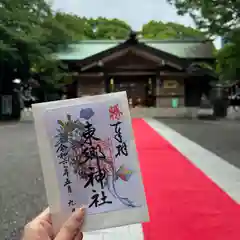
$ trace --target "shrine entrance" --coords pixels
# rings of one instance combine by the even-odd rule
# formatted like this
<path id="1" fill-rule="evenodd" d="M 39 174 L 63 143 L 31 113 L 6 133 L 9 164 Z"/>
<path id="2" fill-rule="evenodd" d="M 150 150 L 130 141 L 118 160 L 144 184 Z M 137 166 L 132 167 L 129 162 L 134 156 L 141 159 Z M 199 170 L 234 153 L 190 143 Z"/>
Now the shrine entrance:
<path id="1" fill-rule="evenodd" d="M 150 76 L 116 76 L 110 80 L 111 87 L 114 92 L 122 91 L 126 91 L 129 103 L 132 107 L 148 107 L 155 106 L 155 94 L 156 78 L 153 74 L 153 76 L 149 75 Z"/>

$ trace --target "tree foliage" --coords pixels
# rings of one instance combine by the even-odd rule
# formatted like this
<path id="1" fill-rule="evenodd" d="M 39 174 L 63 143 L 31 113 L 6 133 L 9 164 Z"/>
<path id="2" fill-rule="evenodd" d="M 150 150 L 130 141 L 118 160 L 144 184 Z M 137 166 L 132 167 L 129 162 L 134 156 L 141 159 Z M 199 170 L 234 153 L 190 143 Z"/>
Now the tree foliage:
<path id="1" fill-rule="evenodd" d="M 240 52 L 239 48 L 236 48 L 236 45 L 231 43 L 227 44 L 223 47 L 223 48 L 218 51 L 217 56 L 217 71 L 220 75 L 221 76 L 221 80 L 225 81 L 226 80 L 233 80 L 231 81 L 239 80 L 240 73 L 240 69 L 239 58 Z"/>
<path id="2" fill-rule="evenodd" d="M 184 26 L 180 24 L 171 22 L 165 23 L 164 23 L 160 21 L 150 21 L 150 22 L 142 26 L 142 34 L 144 38 L 153 39 L 184 39 L 193 38 L 191 39 L 198 38 L 203 38 L 206 36 L 202 32 L 193 28 Z"/>
<path id="3" fill-rule="evenodd" d="M 217 61 L 217 70 L 220 74 L 223 81 L 232 81 L 239 80 L 240 72 L 240 29 L 238 28 L 229 32 L 229 33 L 226 37 L 227 43 L 220 49 L 216 55 Z"/>
<path id="4" fill-rule="evenodd" d="M 198 27 L 199 28 L 204 30 L 211 35 L 217 35 L 222 36 L 229 32 L 233 29 L 239 28 L 240 12 L 240 1 L 236 0 L 167 0 L 176 7 L 179 15 L 189 14 L 193 19 Z"/>
<path id="5" fill-rule="evenodd" d="M 19 102 L 19 98 L 14 90 L 14 85 L 13 80 L 17 78 L 21 79 L 23 83 L 28 82 L 32 78 L 36 79 L 41 88 L 37 88 L 38 96 L 44 97 L 46 92 L 51 93 L 59 89 L 69 81 L 69 70 L 62 62 L 54 58 L 54 53 L 60 51 L 70 43 L 85 39 L 126 39 L 131 31 L 131 27 L 126 23 L 118 19 L 108 19 L 101 17 L 95 19 L 82 17 L 70 14 L 59 12 L 54 13 L 46 0 L 0 0 L 0 95 L 7 95 L 11 94 L 14 98 L 15 105 L 14 109 L 16 117 L 20 117 Z M 144 38 L 160 39 L 175 38 L 198 38 L 203 36 L 201 32 L 178 24 L 157 22 L 152 21 L 143 26 L 142 33 Z M 1 112 L 1 103 L 0 105 L 0 114 Z"/>
<path id="6" fill-rule="evenodd" d="M 210 36 L 220 36 L 227 40 L 228 44 L 221 49 L 216 55 L 217 59 L 217 70 L 221 75 L 223 80 L 234 80 L 239 77 L 240 61 L 240 51 L 239 53 L 240 43 L 240 1 L 236 0 L 167 0 L 177 8 L 178 14 L 183 15 L 188 14 L 192 17 L 196 24 L 199 29 L 204 31 Z"/>
<path id="7" fill-rule="evenodd" d="M 123 21 L 118 19 L 108 19 L 101 17 L 95 19 L 82 17 L 61 12 L 53 13 L 50 5 L 45 0 L 0 0 L 0 60 L 1 71 L 0 80 L 0 90 L 8 88 L 11 89 L 12 81 L 15 78 L 19 78 L 24 81 L 29 79 L 32 73 L 38 73 L 44 81 L 49 81 L 55 84 L 63 78 L 65 72 L 59 69 L 67 69 L 60 62 L 53 58 L 53 53 L 64 47 L 69 43 L 78 41 L 84 39 L 126 39 L 131 31 L 131 27 Z M 144 38 L 158 39 L 181 38 L 197 38 L 205 36 L 200 31 L 174 23 L 167 23 L 151 21 L 142 27 L 142 34 Z"/>
<path id="8" fill-rule="evenodd" d="M 111 19 L 101 18 L 101 17 L 94 20 L 95 19 L 90 19 L 89 21 L 91 25 L 92 27 L 93 25 L 93 39 L 125 39 L 128 37 L 130 30 L 131 32 L 131 27 L 126 23 L 123 21 L 116 19 Z"/>
<path id="9" fill-rule="evenodd" d="M 131 29 L 131 28 L 128 24 L 123 21 L 116 19 L 108 19 L 101 17 L 94 19 L 92 18 L 88 19 L 84 17 L 80 17 L 76 15 L 66 14 L 68 13 L 62 13 L 58 12 L 55 16 L 56 20 L 64 26 L 68 30 L 71 35 L 71 39 L 74 43 L 74 41 L 78 41 L 84 39 L 88 40 L 97 39 L 126 39 Z"/>
<path id="10" fill-rule="evenodd" d="M 0 50 L 0 54 L 1 74 L 0 78 L 1 82 L 1 91 L 7 88 L 11 89 L 12 81 L 15 77 L 24 80 L 29 79 L 31 70 L 33 66 L 43 65 L 48 66 L 49 61 L 53 61 L 50 56 L 56 50 L 56 46 L 60 43 L 63 44 L 68 41 L 68 33 L 66 29 L 58 23 L 51 11 L 50 6 L 43 0 L 1 0 L 0 5 L 0 33 L 1 37 Z"/>

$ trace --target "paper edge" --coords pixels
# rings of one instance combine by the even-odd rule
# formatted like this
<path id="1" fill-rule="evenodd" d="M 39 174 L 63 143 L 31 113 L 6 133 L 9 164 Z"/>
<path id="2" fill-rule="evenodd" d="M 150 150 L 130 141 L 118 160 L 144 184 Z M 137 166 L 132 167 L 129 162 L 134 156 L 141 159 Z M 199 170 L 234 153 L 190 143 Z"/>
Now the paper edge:
<path id="1" fill-rule="evenodd" d="M 54 162 L 52 160 L 52 154 L 50 141 L 48 137 L 46 129 L 44 125 L 44 118 L 45 108 L 40 105 L 36 105 L 32 107 L 32 110 L 34 119 L 34 123 L 37 140 L 37 144 L 38 146 L 41 165 L 42 169 L 42 173 L 44 178 L 44 186 L 46 191 L 47 199 L 51 213 L 52 213 L 52 221 L 57 223 L 57 219 L 55 218 L 56 214 L 60 211 L 61 207 L 60 198 L 60 191 L 56 174 L 56 170 Z"/>
<path id="2" fill-rule="evenodd" d="M 87 215 L 87 216 L 81 230 L 84 232 L 88 232 L 97 231 L 109 228 L 119 227 L 128 225 L 141 223 L 149 221 L 149 217 L 147 205 L 142 205 L 144 206 L 134 208 L 124 209 L 96 214 L 91 215 Z M 55 214 L 55 218 L 56 220 L 55 225 L 55 229 L 59 230 L 61 227 L 63 222 L 68 218 L 68 214 L 63 214 L 59 212 Z M 123 217 L 123 213 L 124 215 L 124 224 L 119 223 Z M 93 226 L 97 226 L 97 228 L 95 227 Z"/>
<path id="3" fill-rule="evenodd" d="M 63 222 L 69 217 L 70 213 L 61 213 L 60 190 L 56 173 L 56 168 L 52 158 L 51 144 L 47 134 L 47 130 L 44 123 L 44 115 L 47 110 L 56 108 L 73 106 L 79 103 L 80 98 L 74 98 L 76 99 L 71 99 L 49 102 L 34 104 L 32 108 L 39 152 L 47 197 L 48 202 L 52 216 L 53 221 L 54 233 L 58 232 Z M 138 164 L 138 169 L 140 174 L 142 185 L 144 204 L 143 206 L 129 209 L 124 209 L 102 213 L 91 215 L 87 215 L 82 230 L 86 232 L 94 231 L 112 227 L 117 227 L 143 222 L 149 221 L 149 216 L 142 176 L 139 161 Z M 121 99 L 124 109 L 128 111 L 127 119 L 129 120 L 132 128 L 131 115 L 129 110 L 126 91 L 121 92 L 112 93 L 101 95 L 82 97 L 81 100 L 81 104 L 90 103 L 94 101 L 105 101 L 112 98 Z M 123 214 L 127 216 L 124 219 L 124 224 L 119 224 L 120 220 L 123 216 Z M 134 134 L 132 129 L 131 136 L 132 142 L 134 142 Z M 138 159 L 135 143 L 134 143 L 136 159 Z M 91 225 L 98 226 L 97 227 L 91 227 Z M 106 214 L 108 217 L 104 218 Z"/>

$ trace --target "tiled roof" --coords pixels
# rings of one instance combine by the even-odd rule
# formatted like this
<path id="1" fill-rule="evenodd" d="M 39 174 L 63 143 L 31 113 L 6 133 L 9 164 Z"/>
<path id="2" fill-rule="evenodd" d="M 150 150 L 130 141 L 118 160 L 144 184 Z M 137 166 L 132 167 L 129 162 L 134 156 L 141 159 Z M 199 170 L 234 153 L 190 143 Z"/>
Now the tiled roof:
<path id="1" fill-rule="evenodd" d="M 187 40 L 138 40 L 144 43 L 149 46 L 157 49 L 174 55 L 183 58 L 213 58 L 213 54 L 214 46 L 211 41 L 186 39 Z M 57 53 L 56 56 L 58 59 L 65 60 L 82 60 L 93 55 L 109 49 L 114 47 L 124 42 L 126 40 L 85 40 L 74 44 L 70 44 L 67 50 Z"/>

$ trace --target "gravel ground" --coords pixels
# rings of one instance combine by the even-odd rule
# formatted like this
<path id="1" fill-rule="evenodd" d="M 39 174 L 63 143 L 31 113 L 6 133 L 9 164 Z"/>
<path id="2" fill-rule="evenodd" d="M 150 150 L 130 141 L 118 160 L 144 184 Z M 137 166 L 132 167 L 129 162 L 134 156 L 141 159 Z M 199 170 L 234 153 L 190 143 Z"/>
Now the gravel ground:
<path id="1" fill-rule="evenodd" d="M 189 139 L 197 143 L 203 147 L 213 152 L 231 164 L 239 168 L 240 168 L 240 121 L 228 120 L 212 121 L 208 121 L 193 119 L 195 120 L 179 119 L 157 119 L 166 124 L 173 129 Z"/>
<path id="2" fill-rule="evenodd" d="M 37 150 L 35 132 L 32 123 L 21 123 L 16 125 L 14 123 L 10 125 L 0 125 L 0 150 L 1 154 L 0 163 L 0 240 L 19 240 L 22 227 L 27 221 L 31 219 L 47 205 L 40 163 Z"/>

